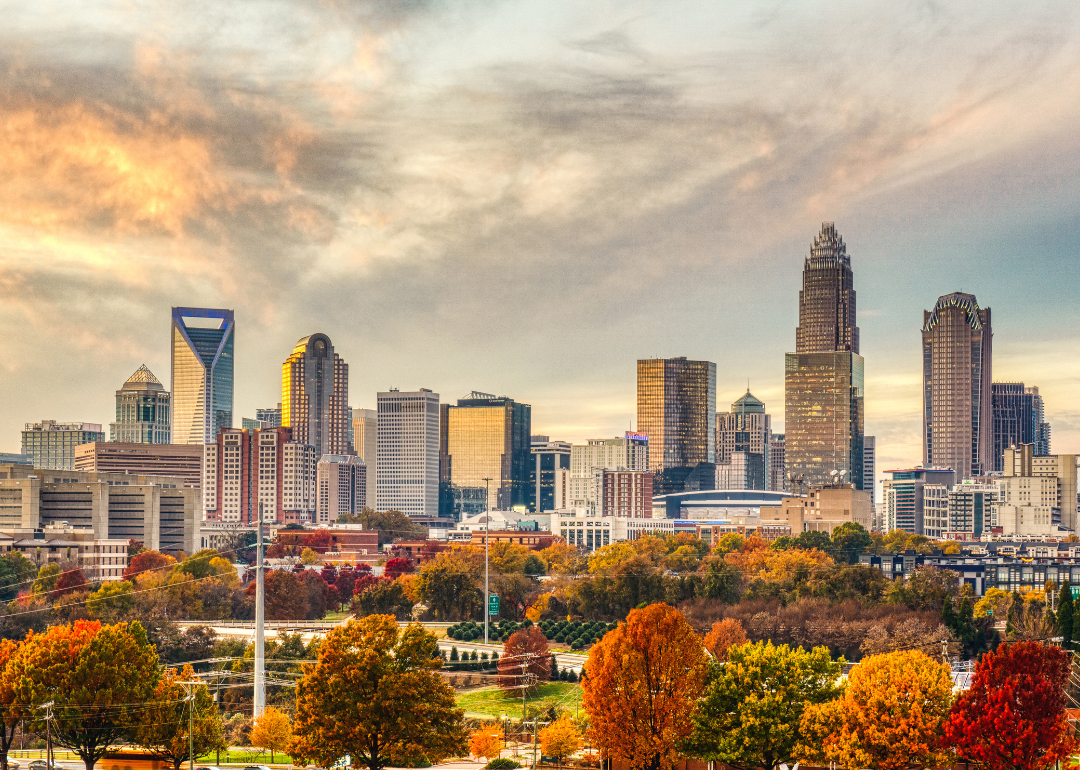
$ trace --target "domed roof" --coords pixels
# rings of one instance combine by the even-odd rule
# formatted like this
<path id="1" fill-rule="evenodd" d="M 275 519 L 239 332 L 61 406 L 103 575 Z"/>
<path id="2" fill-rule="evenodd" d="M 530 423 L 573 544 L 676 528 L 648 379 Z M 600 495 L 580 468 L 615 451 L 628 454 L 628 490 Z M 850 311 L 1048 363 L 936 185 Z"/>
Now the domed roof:
<path id="1" fill-rule="evenodd" d="M 145 364 L 139 367 L 127 380 L 121 390 L 163 390 L 162 384 L 148 368 Z"/>
<path id="2" fill-rule="evenodd" d="M 745 395 L 733 403 L 731 409 L 732 413 L 765 413 L 765 404 L 750 393 L 749 388 Z"/>

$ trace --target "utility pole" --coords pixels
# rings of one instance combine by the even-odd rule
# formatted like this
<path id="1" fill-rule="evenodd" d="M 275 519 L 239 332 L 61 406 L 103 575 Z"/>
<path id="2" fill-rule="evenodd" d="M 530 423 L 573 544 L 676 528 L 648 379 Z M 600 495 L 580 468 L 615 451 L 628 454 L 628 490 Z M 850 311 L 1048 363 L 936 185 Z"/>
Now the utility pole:
<path id="1" fill-rule="evenodd" d="M 489 644 L 490 610 L 489 575 L 489 550 L 490 516 L 491 510 L 489 492 L 489 486 L 491 478 L 485 477 L 486 508 L 485 521 L 485 585 L 484 598 L 485 616 L 484 633 L 485 645 Z"/>
<path id="2" fill-rule="evenodd" d="M 54 705 L 54 701 L 50 701 L 37 708 L 46 710 L 47 739 L 46 756 L 47 770 L 53 770 L 51 730 L 52 709 Z"/>
<path id="3" fill-rule="evenodd" d="M 184 686 L 187 693 L 187 699 L 189 703 L 189 770 L 194 770 L 194 756 L 193 739 L 194 717 L 195 695 L 195 686 L 203 683 L 196 681 L 177 682 Z"/>
<path id="4" fill-rule="evenodd" d="M 254 675 L 253 717 L 257 718 L 262 715 L 265 705 L 265 654 L 264 639 L 265 601 L 263 535 L 263 502 L 260 501 L 258 507 L 256 585 Z"/>

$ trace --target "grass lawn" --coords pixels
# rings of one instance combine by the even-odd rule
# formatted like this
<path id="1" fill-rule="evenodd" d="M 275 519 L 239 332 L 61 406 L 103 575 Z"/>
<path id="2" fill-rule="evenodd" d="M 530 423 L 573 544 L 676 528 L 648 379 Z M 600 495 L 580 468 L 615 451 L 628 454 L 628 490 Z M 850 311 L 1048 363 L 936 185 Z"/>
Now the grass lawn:
<path id="1" fill-rule="evenodd" d="M 335 611 L 333 612 L 327 612 L 323 620 L 326 622 L 334 622 L 339 621 L 351 616 L 352 613 L 348 611 Z"/>
<path id="2" fill-rule="evenodd" d="M 467 717 L 480 718 L 498 718 L 501 713 L 512 719 L 521 719 L 521 699 L 494 685 L 459 694 L 457 698 L 457 705 L 464 710 Z M 543 710 L 553 705 L 572 712 L 579 708 L 582 690 L 577 683 L 551 682 L 542 685 L 533 693 L 526 698 L 526 707 L 530 713 L 534 710 Z"/>
<path id="3" fill-rule="evenodd" d="M 235 748 L 227 752 L 221 751 L 221 764 L 244 764 L 249 765 L 258 764 L 291 764 L 292 760 L 290 756 L 281 752 L 275 752 L 273 763 L 271 763 L 271 755 L 269 751 L 263 752 L 259 750 L 247 750 Z M 214 752 L 198 759 L 197 763 L 214 765 L 217 756 Z"/>

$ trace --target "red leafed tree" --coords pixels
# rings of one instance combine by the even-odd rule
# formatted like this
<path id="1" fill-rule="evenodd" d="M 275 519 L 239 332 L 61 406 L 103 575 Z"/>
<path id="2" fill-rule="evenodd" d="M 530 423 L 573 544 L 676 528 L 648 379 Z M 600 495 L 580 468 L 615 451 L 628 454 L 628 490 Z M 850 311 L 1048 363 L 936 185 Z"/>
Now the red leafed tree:
<path id="1" fill-rule="evenodd" d="M 62 596 L 87 588 L 87 581 L 85 576 L 81 569 L 77 568 L 71 568 L 63 571 L 57 582 L 55 591 L 57 595 Z"/>
<path id="2" fill-rule="evenodd" d="M 1044 770 L 1074 754 L 1078 745 L 1070 734 L 1066 718 L 1064 689 L 1069 677 L 1068 653 L 1033 640 L 1001 646 L 994 652 L 984 655 L 976 668 L 971 688 L 960 696 L 954 705 L 945 728 L 945 740 L 956 747 L 960 756 L 992 770 Z"/>
<path id="3" fill-rule="evenodd" d="M 409 558 L 399 557 L 388 559 L 384 566 L 384 575 L 393 580 L 405 574 L 413 572 L 413 566 Z"/>
<path id="4" fill-rule="evenodd" d="M 175 563 L 175 559 L 153 550 L 144 550 L 131 558 L 127 567 L 123 573 L 123 579 L 130 581 L 143 572 L 163 568 Z"/>
<path id="5" fill-rule="evenodd" d="M 536 626 L 530 626 L 512 634 L 504 645 L 504 650 L 498 661 L 498 685 L 507 690 L 516 690 L 520 695 L 520 688 L 524 685 L 527 690 L 532 690 L 550 679 L 551 657 L 545 635 Z"/>

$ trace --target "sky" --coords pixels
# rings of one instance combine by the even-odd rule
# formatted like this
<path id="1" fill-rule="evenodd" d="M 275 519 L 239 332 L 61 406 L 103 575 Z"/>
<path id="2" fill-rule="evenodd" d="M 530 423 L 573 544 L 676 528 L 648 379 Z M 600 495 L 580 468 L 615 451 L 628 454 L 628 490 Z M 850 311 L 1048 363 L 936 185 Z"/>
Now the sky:
<path id="1" fill-rule="evenodd" d="M 321 330 L 350 365 L 350 402 L 372 408 L 378 390 L 432 388 L 448 402 L 476 389 L 532 404 L 533 432 L 572 442 L 620 434 L 634 424 L 636 359 L 680 355 L 717 362 L 719 406 L 731 403 L 749 386 L 783 427 L 783 353 L 793 350 L 802 264 L 822 221 L 835 221 L 852 257 L 867 381 L 866 432 L 878 436 L 879 470 L 920 462 L 920 326 L 939 295 L 963 289 L 992 309 L 994 379 L 1040 386 L 1057 452 L 1080 452 L 1080 279 L 1080 4 L 1073 2 L 591 2 L 552 0 L 425 2 L 14 2 L 0 0 L 0 425 L 0 451 L 17 451 L 23 423 L 51 419 L 110 423 L 116 389 L 144 362 L 168 386 L 171 306 L 232 307 L 237 328 L 234 422 L 280 400 L 280 367 L 297 339 Z"/>

